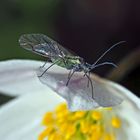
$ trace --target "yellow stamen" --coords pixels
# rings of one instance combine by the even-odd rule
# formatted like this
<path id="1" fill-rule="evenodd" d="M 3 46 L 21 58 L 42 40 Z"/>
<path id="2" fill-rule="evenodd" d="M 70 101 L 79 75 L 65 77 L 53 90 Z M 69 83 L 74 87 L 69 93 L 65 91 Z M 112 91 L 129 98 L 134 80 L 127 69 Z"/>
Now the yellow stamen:
<path id="1" fill-rule="evenodd" d="M 47 126 L 53 123 L 54 121 L 53 113 L 51 112 L 47 112 L 44 116 L 43 120 L 42 121 L 42 125 L 46 125 Z"/>
<path id="2" fill-rule="evenodd" d="M 56 112 L 60 112 L 66 110 L 67 110 L 67 106 L 64 102 L 63 104 L 58 105 L 55 110 Z"/>
<path id="3" fill-rule="evenodd" d="M 84 120 L 83 119 L 80 123 L 81 132 L 85 134 L 89 132 L 91 124 L 87 122 Z"/>
<path id="4" fill-rule="evenodd" d="M 99 120 L 102 118 L 102 114 L 98 111 L 93 111 L 92 116 L 93 119 L 98 121 Z"/>
<path id="5" fill-rule="evenodd" d="M 69 125 L 68 123 L 64 123 L 59 126 L 60 132 L 65 133 Z"/>
<path id="6" fill-rule="evenodd" d="M 80 119 L 80 118 L 84 117 L 84 116 L 86 112 L 82 111 L 79 111 L 75 112 L 74 116 L 76 119 Z"/>
<path id="7" fill-rule="evenodd" d="M 116 140 L 116 136 L 115 135 L 117 130 L 116 129 L 116 128 L 120 128 L 121 124 L 121 121 L 119 117 L 115 115 L 112 108 L 99 109 L 92 111 L 84 111 L 70 112 L 67 107 L 66 104 L 61 104 L 56 108 L 54 112 L 50 112 L 46 113 L 42 121 L 42 124 L 48 128 L 44 130 L 39 136 L 38 140 L 45 140 L 46 138 L 49 140 Z"/>
<path id="8" fill-rule="evenodd" d="M 114 128 L 120 128 L 121 126 L 121 120 L 117 117 L 113 117 L 111 123 Z"/>
<path id="9" fill-rule="evenodd" d="M 115 140 L 115 136 L 112 134 L 106 133 L 104 136 L 103 140 Z"/>
<path id="10" fill-rule="evenodd" d="M 54 130 L 54 128 L 53 127 L 49 127 L 43 131 L 39 136 L 38 140 L 44 140 L 45 137 L 51 134 Z"/>
<path id="11" fill-rule="evenodd" d="M 105 107 L 104 110 L 112 111 L 114 109 L 111 107 Z"/>
<path id="12" fill-rule="evenodd" d="M 76 130 L 75 126 L 69 125 L 66 131 L 65 139 L 70 139 L 71 135 L 72 137 L 76 131 Z"/>
<path id="13" fill-rule="evenodd" d="M 61 135 L 57 132 L 52 134 L 48 137 L 48 140 L 62 140 L 62 139 Z"/>

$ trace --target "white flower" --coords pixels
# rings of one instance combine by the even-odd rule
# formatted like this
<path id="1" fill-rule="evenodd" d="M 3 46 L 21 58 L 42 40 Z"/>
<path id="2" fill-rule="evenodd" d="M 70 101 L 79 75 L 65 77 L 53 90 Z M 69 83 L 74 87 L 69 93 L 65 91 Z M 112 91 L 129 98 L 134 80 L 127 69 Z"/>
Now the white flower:
<path id="1" fill-rule="evenodd" d="M 59 95 L 60 95 L 68 101 L 69 107 L 71 110 L 75 110 L 81 108 L 87 109 L 86 106 L 87 100 L 83 100 L 84 98 L 77 99 L 80 97 L 87 97 L 87 92 L 80 96 L 77 94 L 76 99 L 74 94 L 76 91 L 76 89 L 80 91 L 79 87 L 71 88 L 74 86 L 72 81 L 66 89 L 63 84 L 64 84 L 65 80 L 61 80 L 60 82 L 54 80 L 61 77 L 61 78 L 65 79 L 67 74 L 64 70 L 59 68 L 55 66 L 48 71 L 49 75 L 48 76 L 50 80 L 49 87 L 48 85 L 48 81 L 46 81 L 46 73 L 40 80 L 47 85 L 43 85 L 39 80 L 36 75 L 36 69 L 43 63 L 38 61 L 22 60 L 13 60 L 7 61 L 0 62 L 0 92 L 3 93 L 8 94 L 12 96 L 19 96 L 0 108 L 0 139 L 5 140 L 33 140 L 37 139 L 37 137 L 42 128 L 41 128 L 40 124 L 42 117 L 45 112 L 50 111 L 58 104 L 65 101 Z M 123 87 L 119 85 L 114 83 L 100 78 L 94 75 L 94 94 L 100 94 L 106 98 L 106 94 L 114 100 L 116 96 L 117 98 L 122 97 L 124 100 L 121 105 L 114 108 L 119 116 L 127 123 L 123 129 L 124 129 L 126 136 L 124 137 L 124 134 L 120 132 L 119 136 L 121 137 L 120 140 L 123 138 L 127 138 L 127 140 L 139 140 L 138 132 L 140 131 L 140 100 L 133 94 L 129 91 Z M 95 105 L 96 103 L 98 107 L 101 103 L 100 98 L 97 99 L 92 106 L 91 103 L 87 105 L 89 109 L 89 107 L 96 107 Z M 55 87 L 57 82 L 62 83 L 63 89 L 58 89 Z M 86 81 L 83 77 L 79 84 L 87 85 L 82 81 Z M 78 100 L 79 105 L 75 104 L 76 100 Z M 82 106 L 81 101 L 86 103 Z M 60 94 L 58 95 L 53 91 L 53 90 Z M 73 100 L 70 100 L 69 96 L 71 96 Z M 105 104 L 107 100 L 103 100 L 104 104 Z M 97 98 L 102 96 L 99 96 L 96 95 Z M 69 94 L 71 95 L 67 95 L 67 91 Z M 52 72 L 52 77 L 50 76 Z M 76 75 L 75 77 L 80 75 Z M 87 87 L 86 92 L 88 88 Z"/>

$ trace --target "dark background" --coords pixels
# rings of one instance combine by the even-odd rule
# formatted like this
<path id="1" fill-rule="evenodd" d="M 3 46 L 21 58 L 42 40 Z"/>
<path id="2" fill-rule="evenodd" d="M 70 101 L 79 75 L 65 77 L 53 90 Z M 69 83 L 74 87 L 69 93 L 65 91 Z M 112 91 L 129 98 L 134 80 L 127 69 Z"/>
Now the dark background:
<path id="1" fill-rule="evenodd" d="M 140 69 L 139 65 L 140 59 L 140 18 L 140 2 L 137 0 L 93 0 L 26 0 L 22 1 L 18 0 L 6 0 L 1 2 L 0 7 L 0 60 L 19 58 L 46 60 L 41 57 L 26 51 L 19 47 L 18 40 L 20 36 L 25 33 L 43 33 L 47 35 L 57 41 L 64 46 L 72 50 L 85 59 L 88 63 L 94 63 L 99 56 L 106 50 L 114 44 L 122 40 L 126 40 L 126 43 L 122 44 L 115 48 L 111 51 L 103 58 L 101 62 L 108 61 L 112 61 L 118 65 L 118 69 L 113 71 L 112 67 L 106 66 L 101 67 L 93 71 L 101 76 L 107 77 L 112 80 L 116 81 L 125 86 L 139 96 L 140 90 Z M 110 76 L 117 72 L 117 76 Z M 122 66 L 122 61 L 125 65 Z M 124 74 L 121 73 L 124 69 Z M 138 52 L 136 56 L 134 53 Z M 130 58 L 132 54 L 134 57 Z M 125 63 L 123 60 L 125 59 Z"/>

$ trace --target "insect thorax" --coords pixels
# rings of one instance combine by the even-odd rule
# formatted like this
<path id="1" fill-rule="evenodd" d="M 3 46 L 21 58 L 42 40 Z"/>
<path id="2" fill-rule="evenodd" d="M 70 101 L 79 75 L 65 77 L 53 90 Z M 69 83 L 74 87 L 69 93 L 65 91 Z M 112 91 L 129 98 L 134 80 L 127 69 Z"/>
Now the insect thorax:
<path id="1" fill-rule="evenodd" d="M 59 60 L 56 64 L 59 66 L 63 67 L 67 69 L 72 69 L 76 66 L 81 64 L 80 57 L 76 56 L 71 57 L 73 56 L 66 56 L 62 58 L 61 57 L 60 62 Z M 51 61 L 54 62 L 57 60 L 55 59 L 53 60 Z"/>

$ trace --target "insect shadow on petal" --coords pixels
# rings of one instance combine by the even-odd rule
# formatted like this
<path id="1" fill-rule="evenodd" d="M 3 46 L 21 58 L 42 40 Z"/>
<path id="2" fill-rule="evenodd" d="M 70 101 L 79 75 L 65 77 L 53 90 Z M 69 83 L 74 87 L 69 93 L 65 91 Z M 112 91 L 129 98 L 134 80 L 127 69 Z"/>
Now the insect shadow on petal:
<path id="1" fill-rule="evenodd" d="M 126 41 L 121 41 L 117 43 L 112 46 L 107 50 L 92 64 L 87 63 L 83 58 L 77 55 L 71 51 L 65 48 L 47 36 L 43 34 L 25 34 L 21 36 L 19 40 L 20 46 L 27 50 L 31 51 L 35 53 L 45 57 L 49 59 L 48 60 L 52 62 L 52 64 L 38 77 L 41 77 L 55 64 L 59 66 L 67 69 L 70 70 L 66 84 L 67 87 L 71 79 L 75 72 L 84 72 L 84 76 L 86 76 L 88 80 L 88 86 L 90 82 L 91 87 L 92 97 L 94 99 L 93 85 L 92 81 L 90 77 L 90 72 L 94 69 L 101 66 L 106 65 L 110 65 L 116 67 L 117 67 L 114 63 L 110 62 L 105 62 L 99 63 L 100 60 L 112 49 L 118 45 L 125 42 Z M 47 62 L 42 66 L 40 67 L 44 67 Z"/>

